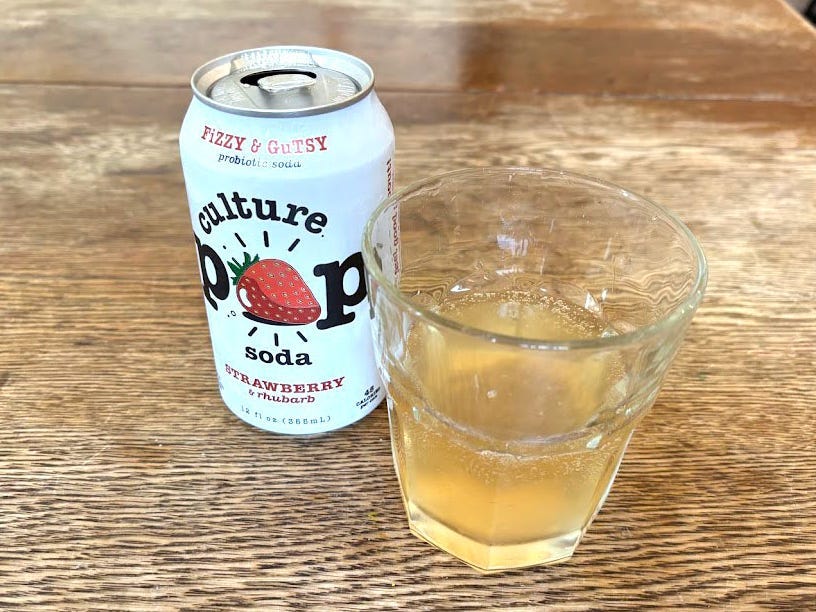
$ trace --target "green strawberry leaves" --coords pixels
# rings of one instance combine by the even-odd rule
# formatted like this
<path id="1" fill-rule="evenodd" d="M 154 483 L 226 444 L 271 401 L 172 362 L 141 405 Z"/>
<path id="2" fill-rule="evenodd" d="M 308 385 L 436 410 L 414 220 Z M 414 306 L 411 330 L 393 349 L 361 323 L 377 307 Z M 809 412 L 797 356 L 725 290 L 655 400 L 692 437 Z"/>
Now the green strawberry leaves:
<path id="1" fill-rule="evenodd" d="M 255 255 L 254 259 L 248 252 L 244 252 L 244 258 L 243 262 L 240 262 L 235 258 L 227 262 L 227 264 L 235 276 L 233 277 L 232 282 L 233 285 L 237 285 L 243 275 L 249 267 L 260 261 L 259 255 Z"/>

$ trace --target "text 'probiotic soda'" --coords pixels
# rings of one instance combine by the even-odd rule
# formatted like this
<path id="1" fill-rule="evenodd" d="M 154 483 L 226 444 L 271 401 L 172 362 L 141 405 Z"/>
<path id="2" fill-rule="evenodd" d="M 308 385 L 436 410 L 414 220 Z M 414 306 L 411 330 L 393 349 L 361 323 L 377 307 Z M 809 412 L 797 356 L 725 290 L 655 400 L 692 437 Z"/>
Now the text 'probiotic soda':
<path id="1" fill-rule="evenodd" d="M 246 422 L 271 431 L 296 434 L 323 432 L 353 423 L 373 410 L 384 396 L 373 358 L 360 243 L 363 225 L 373 208 L 393 190 L 393 127 L 373 88 L 373 71 L 364 61 L 333 50 L 305 47 L 269 47 L 238 52 L 212 60 L 195 71 L 192 81 L 194 95 L 180 132 L 180 149 L 221 396 L 229 409 Z"/>

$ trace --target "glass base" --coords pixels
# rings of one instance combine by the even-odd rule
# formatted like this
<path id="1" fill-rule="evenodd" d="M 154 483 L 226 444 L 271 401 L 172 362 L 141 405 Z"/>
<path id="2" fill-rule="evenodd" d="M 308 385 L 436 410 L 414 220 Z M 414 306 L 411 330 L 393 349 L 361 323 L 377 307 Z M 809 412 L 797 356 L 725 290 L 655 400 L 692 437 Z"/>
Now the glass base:
<path id="1" fill-rule="evenodd" d="M 472 539 L 453 530 L 430 517 L 412 503 L 407 502 L 409 527 L 412 533 L 421 539 L 458 558 L 475 569 L 486 573 L 561 562 L 568 560 L 574 552 L 584 533 L 583 529 L 545 539 L 524 543 L 491 545 Z"/>

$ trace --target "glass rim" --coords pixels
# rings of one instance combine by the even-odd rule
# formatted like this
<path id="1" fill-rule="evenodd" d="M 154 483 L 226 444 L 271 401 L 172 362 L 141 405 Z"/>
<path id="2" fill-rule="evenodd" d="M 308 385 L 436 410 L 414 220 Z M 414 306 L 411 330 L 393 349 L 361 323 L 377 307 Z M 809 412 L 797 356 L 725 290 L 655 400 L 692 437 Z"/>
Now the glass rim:
<path id="1" fill-rule="evenodd" d="M 395 302 L 418 319 L 476 338 L 491 342 L 538 350 L 563 351 L 583 349 L 602 349 L 635 343 L 658 334 L 695 312 L 701 301 L 707 284 L 708 274 L 707 261 L 697 238 L 690 230 L 673 212 L 649 199 L 611 182 L 575 172 L 545 167 L 488 166 L 459 169 L 430 176 L 413 182 L 384 199 L 373 211 L 364 226 L 362 246 L 362 254 L 366 270 Z M 409 195 L 433 183 L 469 175 L 506 175 L 512 173 L 545 176 L 568 179 L 616 193 L 623 200 L 633 200 L 646 205 L 649 209 L 663 217 L 676 232 L 685 237 L 693 252 L 697 263 L 695 279 L 684 300 L 671 309 L 656 321 L 619 334 L 587 339 L 553 340 L 531 338 L 495 333 L 450 319 L 412 301 L 404 295 L 397 285 L 386 277 L 382 268 L 375 262 L 372 235 L 375 224 L 385 210 Z"/>

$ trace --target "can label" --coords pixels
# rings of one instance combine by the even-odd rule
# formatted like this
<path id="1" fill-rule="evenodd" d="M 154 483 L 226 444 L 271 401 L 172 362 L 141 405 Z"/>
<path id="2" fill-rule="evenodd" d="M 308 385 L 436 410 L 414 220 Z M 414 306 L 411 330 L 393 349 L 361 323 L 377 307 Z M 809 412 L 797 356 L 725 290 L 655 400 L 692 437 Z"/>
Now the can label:
<path id="1" fill-rule="evenodd" d="M 227 115 L 193 100 L 181 131 L 182 158 L 203 290 L 220 390 L 225 403 L 240 418 L 261 428 L 284 433 L 314 433 L 339 428 L 360 419 L 378 405 L 384 396 L 374 361 L 361 249 L 361 230 L 370 212 L 393 188 L 393 133 L 385 113 L 373 92 L 361 102 L 333 113 L 295 119 L 265 119 Z M 370 134 L 348 132 L 355 124 L 365 128 Z"/>

